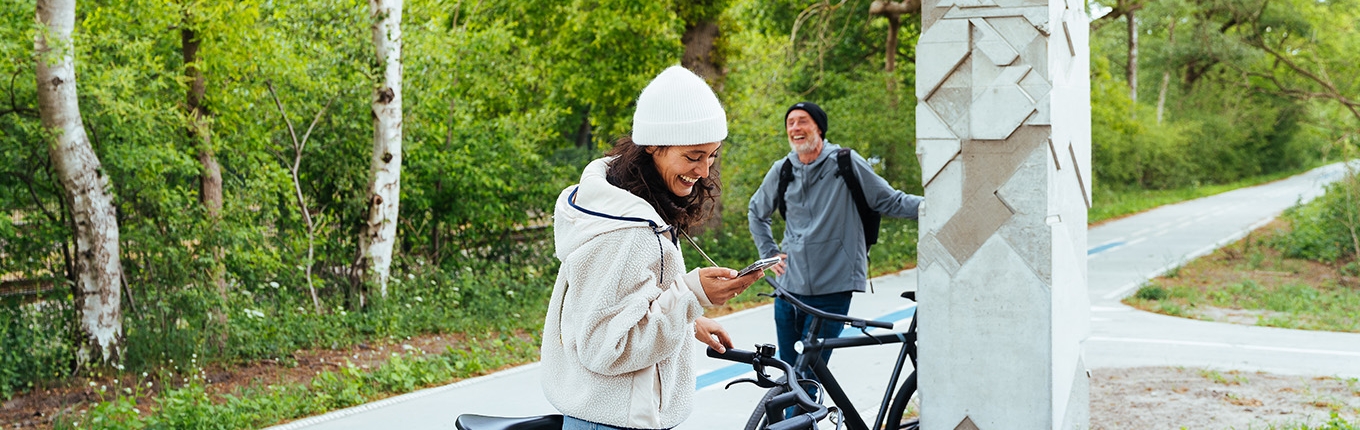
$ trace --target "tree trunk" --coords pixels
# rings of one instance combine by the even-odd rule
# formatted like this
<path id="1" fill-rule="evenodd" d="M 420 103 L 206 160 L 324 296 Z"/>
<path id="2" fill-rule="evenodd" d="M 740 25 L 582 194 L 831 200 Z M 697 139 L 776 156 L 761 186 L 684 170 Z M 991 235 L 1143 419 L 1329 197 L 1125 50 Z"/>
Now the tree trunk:
<path id="1" fill-rule="evenodd" d="M 196 32 L 191 26 L 190 17 L 186 11 L 181 30 L 181 45 L 186 77 L 189 82 L 186 98 L 186 108 L 189 114 L 187 128 L 188 137 L 198 145 L 197 156 L 201 166 L 199 198 L 207 212 L 210 235 L 215 237 L 219 230 L 223 197 L 221 170 L 211 144 L 209 113 L 204 101 L 206 90 L 205 77 L 198 63 L 197 53 L 201 44 Z M 213 256 L 210 276 L 219 299 L 224 303 L 228 301 L 223 251 L 216 240 L 212 240 L 207 251 Z M 228 323 L 228 314 L 221 308 L 214 308 L 211 312 L 212 320 L 224 329 Z M 227 331 L 223 330 L 217 340 L 219 348 L 225 348 Z"/>
<path id="2" fill-rule="evenodd" d="M 575 147 L 583 149 L 591 149 L 593 139 L 592 128 L 589 119 L 590 110 L 588 106 L 582 109 L 582 118 L 575 135 Z"/>
<path id="3" fill-rule="evenodd" d="M 880 15 L 886 18 L 889 22 L 884 51 L 885 90 L 887 95 L 889 112 L 886 121 L 896 117 L 898 110 L 898 101 L 897 82 L 894 75 L 896 67 L 896 56 L 900 42 L 901 15 L 919 14 L 921 10 L 921 0 L 896 1 L 875 0 L 871 3 L 869 12 L 871 16 Z M 905 161 L 900 160 L 900 149 L 898 145 L 890 145 L 884 149 L 884 174 L 889 181 L 894 182 L 904 176 L 899 174 L 902 170 L 899 166 L 904 165 Z"/>
<path id="4" fill-rule="evenodd" d="M 1130 90 L 1130 97 L 1133 102 L 1135 107 L 1132 111 L 1133 115 L 1136 117 L 1136 105 L 1138 97 L 1138 36 L 1137 21 L 1135 17 L 1135 11 L 1129 10 L 1126 14 L 1128 34 L 1128 54 L 1127 77 Z"/>
<path id="5" fill-rule="evenodd" d="M 372 107 L 374 118 L 374 140 L 368 196 L 368 216 L 360 236 L 361 266 L 365 282 L 378 285 L 382 296 L 386 297 L 386 286 L 389 276 L 398 219 L 401 159 L 402 122 L 401 61 L 401 0 L 369 0 L 374 43 L 377 61 L 382 67 L 382 80 L 374 92 Z"/>
<path id="6" fill-rule="evenodd" d="M 711 18 L 702 18 L 694 22 L 687 22 L 685 31 L 681 40 L 684 50 L 682 56 L 681 65 L 702 77 L 713 87 L 715 93 L 721 94 L 725 77 L 722 63 L 716 54 L 716 42 L 721 35 L 720 26 Z M 710 216 L 700 225 L 694 227 L 692 233 L 696 235 L 721 228 L 723 207 L 721 200 L 714 200 L 709 208 Z M 720 169 L 721 158 L 712 166 L 716 170 Z"/>
<path id="7" fill-rule="evenodd" d="M 123 273 L 119 256 L 119 231 L 107 177 L 100 172 L 100 161 L 91 147 L 79 112 L 71 35 L 75 20 L 75 0 L 37 0 L 36 17 L 40 27 L 35 39 L 37 92 L 42 126 L 51 136 L 49 155 L 69 202 L 74 226 L 76 284 L 73 288 L 78 321 L 78 340 L 77 357 L 79 366 L 95 362 L 95 352 L 103 364 L 115 364 L 121 361 L 123 337 L 121 321 L 120 283 Z"/>
<path id="8" fill-rule="evenodd" d="M 721 93 L 724 74 L 722 68 L 723 66 L 715 55 L 716 47 L 715 43 L 721 35 L 720 28 L 717 23 L 709 20 L 703 20 L 698 22 L 686 23 L 686 29 L 681 40 L 684 50 L 681 61 L 681 65 L 708 81 L 717 93 Z"/>
<path id="9" fill-rule="evenodd" d="M 890 108 L 895 112 L 897 107 L 896 92 L 896 84 L 893 74 L 895 70 L 896 52 L 898 48 L 899 39 L 900 14 L 886 14 L 889 24 L 888 33 L 885 45 L 885 61 L 886 87 L 889 97 Z"/>
<path id="10" fill-rule="evenodd" d="M 1168 68 L 1163 74 L 1162 81 L 1159 89 L 1156 110 L 1156 115 L 1157 123 L 1162 123 L 1166 97 L 1170 80 L 1170 69 Z M 1168 50 L 1174 49 L 1175 45 L 1175 33 L 1176 19 L 1173 17 L 1168 27 Z"/>
<path id="11" fill-rule="evenodd" d="M 198 64 L 197 52 L 201 45 L 195 30 L 190 28 L 187 16 L 181 30 L 182 52 L 185 68 L 185 74 L 190 83 L 186 99 L 186 108 L 190 114 L 190 122 L 187 130 L 190 137 L 198 142 L 198 157 L 203 169 L 200 179 L 200 201 L 214 218 L 219 217 L 223 202 L 223 195 L 221 170 L 212 147 L 209 118 L 210 113 L 204 103 L 206 88 L 205 77 Z"/>

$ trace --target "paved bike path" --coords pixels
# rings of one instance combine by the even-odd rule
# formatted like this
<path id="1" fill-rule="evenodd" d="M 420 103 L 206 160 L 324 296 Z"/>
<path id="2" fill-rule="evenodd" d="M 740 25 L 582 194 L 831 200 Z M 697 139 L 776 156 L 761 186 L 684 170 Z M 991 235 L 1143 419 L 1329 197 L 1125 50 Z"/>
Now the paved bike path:
<path id="1" fill-rule="evenodd" d="M 1293 330 L 1192 320 L 1138 311 L 1119 302 L 1149 278 L 1179 266 L 1245 236 L 1297 202 L 1310 200 L 1322 194 L 1324 186 L 1343 177 L 1345 167 L 1339 162 L 1279 181 L 1167 206 L 1127 218 L 1105 223 L 1088 231 L 1088 277 L 1092 310 L 1092 334 L 1084 343 L 1085 360 L 1089 368 L 1147 366 L 1208 366 L 1217 368 L 1266 371 L 1276 373 L 1360 377 L 1360 334 Z"/>
<path id="2" fill-rule="evenodd" d="M 1334 164 L 1283 180 L 1168 206 L 1094 227 L 1088 232 L 1088 277 L 1092 307 L 1091 336 L 1083 343 L 1088 368 L 1177 365 L 1321 375 L 1360 377 L 1360 334 L 1299 331 L 1188 320 L 1137 311 L 1118 302 L 1145 280 L 1245 235 L 1296 202 L 1320 195 L 1322 186 L 1341 177 L 1341 165 Z M 462 413 L 514 416 L 554 413 L 541 393 L 537 363 L 289 423 L 272 429 L 453 429 L 453 419 Z M 696 347 L 698 379 L 694 413 L 679 429 L 735 428 L 743 423 L 763 391 L 747 383 L 723 390 L 725 382 L 751 374 L 730 363 L 704 357 Z M 898 348 L 887 346 L 837 350 L 830 365 L 858 408 L 866 415 L 876 412 Z M 916 288 L 915 270 L 872 279 L 874 292 L 857 295 L 852 305 L 851 315 L 894 320 L 903 330 L 915 308 L 897 295 Z M 775 343 L 770 305 L 720 318 L 740 349 L 759 343 Z"/>

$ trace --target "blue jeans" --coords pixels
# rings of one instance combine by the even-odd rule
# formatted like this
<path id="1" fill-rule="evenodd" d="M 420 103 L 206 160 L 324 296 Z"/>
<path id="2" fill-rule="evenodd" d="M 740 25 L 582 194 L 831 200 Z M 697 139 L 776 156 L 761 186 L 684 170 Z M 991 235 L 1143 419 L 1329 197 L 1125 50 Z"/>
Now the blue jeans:
<path id="1" fill-rule="evenodd" d="M 784 300 L 776 299 L 774 310 L 775 322 L 777 333 L 779 359 L 796 366 L 799 355 L 794 349 L 794 345 L 803 338 L 811 328 L 812 317 Z M 825 312 L 844 315 L 848 313 L 853 291 L 821 295 L 804 295 L 789 293 L 796 299 L 811 307 Z M 834 321 L 823 321 L 817 337 L 824 339 L 839 337 L 845 324 Z M 815 384 L 808 384 L 804 386 L 810 396 L 816 397 L 817 389 Z M 785 410 L 785 417 L 789 418 L 801 412 L 795 407 L 791 407 Z M 828 362 L 832 351 L 828 349 L 821 351 L 822 362 Z M 806 379 L 817 379 L 810 372 L 799 377 Z"/>
<path id="2" fill-rule="evenodd" d="M 564 414 L 562 430 L 635 430 L 626 428 L 608 426 L 608 425 L 591 422 L 565 415 Z"/>
<path id="3" fill-rule="evenodd" d="M 779 359 L 796 366 L 798 355 L 793 346 L 804 337 L 811 327 L 812 317 L 783 300 L 775 299 L 774 316 L 777 333 Z M 835 314 L 847 314 L 849 309 L 853 292 L 846 292 L 821 295 L 804 295 L 789 293 L 796 299 L 816 309 Z M 818 334 L 819 338 L 838 338 L 845 324 L 832 321 L 823 321 Z M 824 361 L 828 361 L 832 350 L 823 350 L 821 356 Z M 806 379 L 813 375 L 804 375 Z"/>

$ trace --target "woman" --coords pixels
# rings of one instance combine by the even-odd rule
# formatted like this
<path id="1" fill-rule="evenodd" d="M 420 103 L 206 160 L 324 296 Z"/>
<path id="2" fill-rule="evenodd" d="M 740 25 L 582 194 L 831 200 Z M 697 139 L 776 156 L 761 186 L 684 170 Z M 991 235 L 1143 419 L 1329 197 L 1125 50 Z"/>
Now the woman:
<path id="1" fill-rule="evenodd" d="M 705 203 L 717 198 L 720 186 L 713 164 L 727 134 L 725 112 L 705 81 L 682 67 L 671 67 L 657 76 L 638 97 L 631 137 L 621 138 L 605 158 L 595 160 L 584 169 L 580 183 L 564 190 L 557 201 L 554 219 L 556 255 L 562 262 L 545 321 L 542 350 L 544 396 L 566 416 L 564 429 L 663 429 L 677 426 L 690 412 L 695 380 L 691 337 L 721 351 L 733 344 L 726 331 L 715 321 L 702 317 L 703 307 L 726 302 L 758 280 L 764 273 L 738 277 L 734 269 L 714 267 L 686 271 L 678 241 L 686 229 L 703 222 Z"/>

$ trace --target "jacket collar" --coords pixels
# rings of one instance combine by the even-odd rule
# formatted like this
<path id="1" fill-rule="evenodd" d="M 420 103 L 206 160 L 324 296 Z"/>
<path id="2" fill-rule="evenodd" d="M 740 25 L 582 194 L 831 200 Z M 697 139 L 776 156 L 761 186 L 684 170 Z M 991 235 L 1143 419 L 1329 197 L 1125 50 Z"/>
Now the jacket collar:
<path id="1" fill-rule="evenodd" d="M 650 226 L 656 234 L 670 232 L 674 229 L 665 222 L 651 205 L 641 198 L 608 182 L 606 176 L 608 165 L 617 157 L 607 157 L 592 161 L 583 171 L 580 183 L 571 193 L 568 203 L 574 208 L 588 215 L 610 220 L 644 224 Z M 620 228 L 630 227 L 630 225 L 610 222 L 595 225 L 601 232 Z M 672 233 L 672 241 L 677 239 Z"/>

